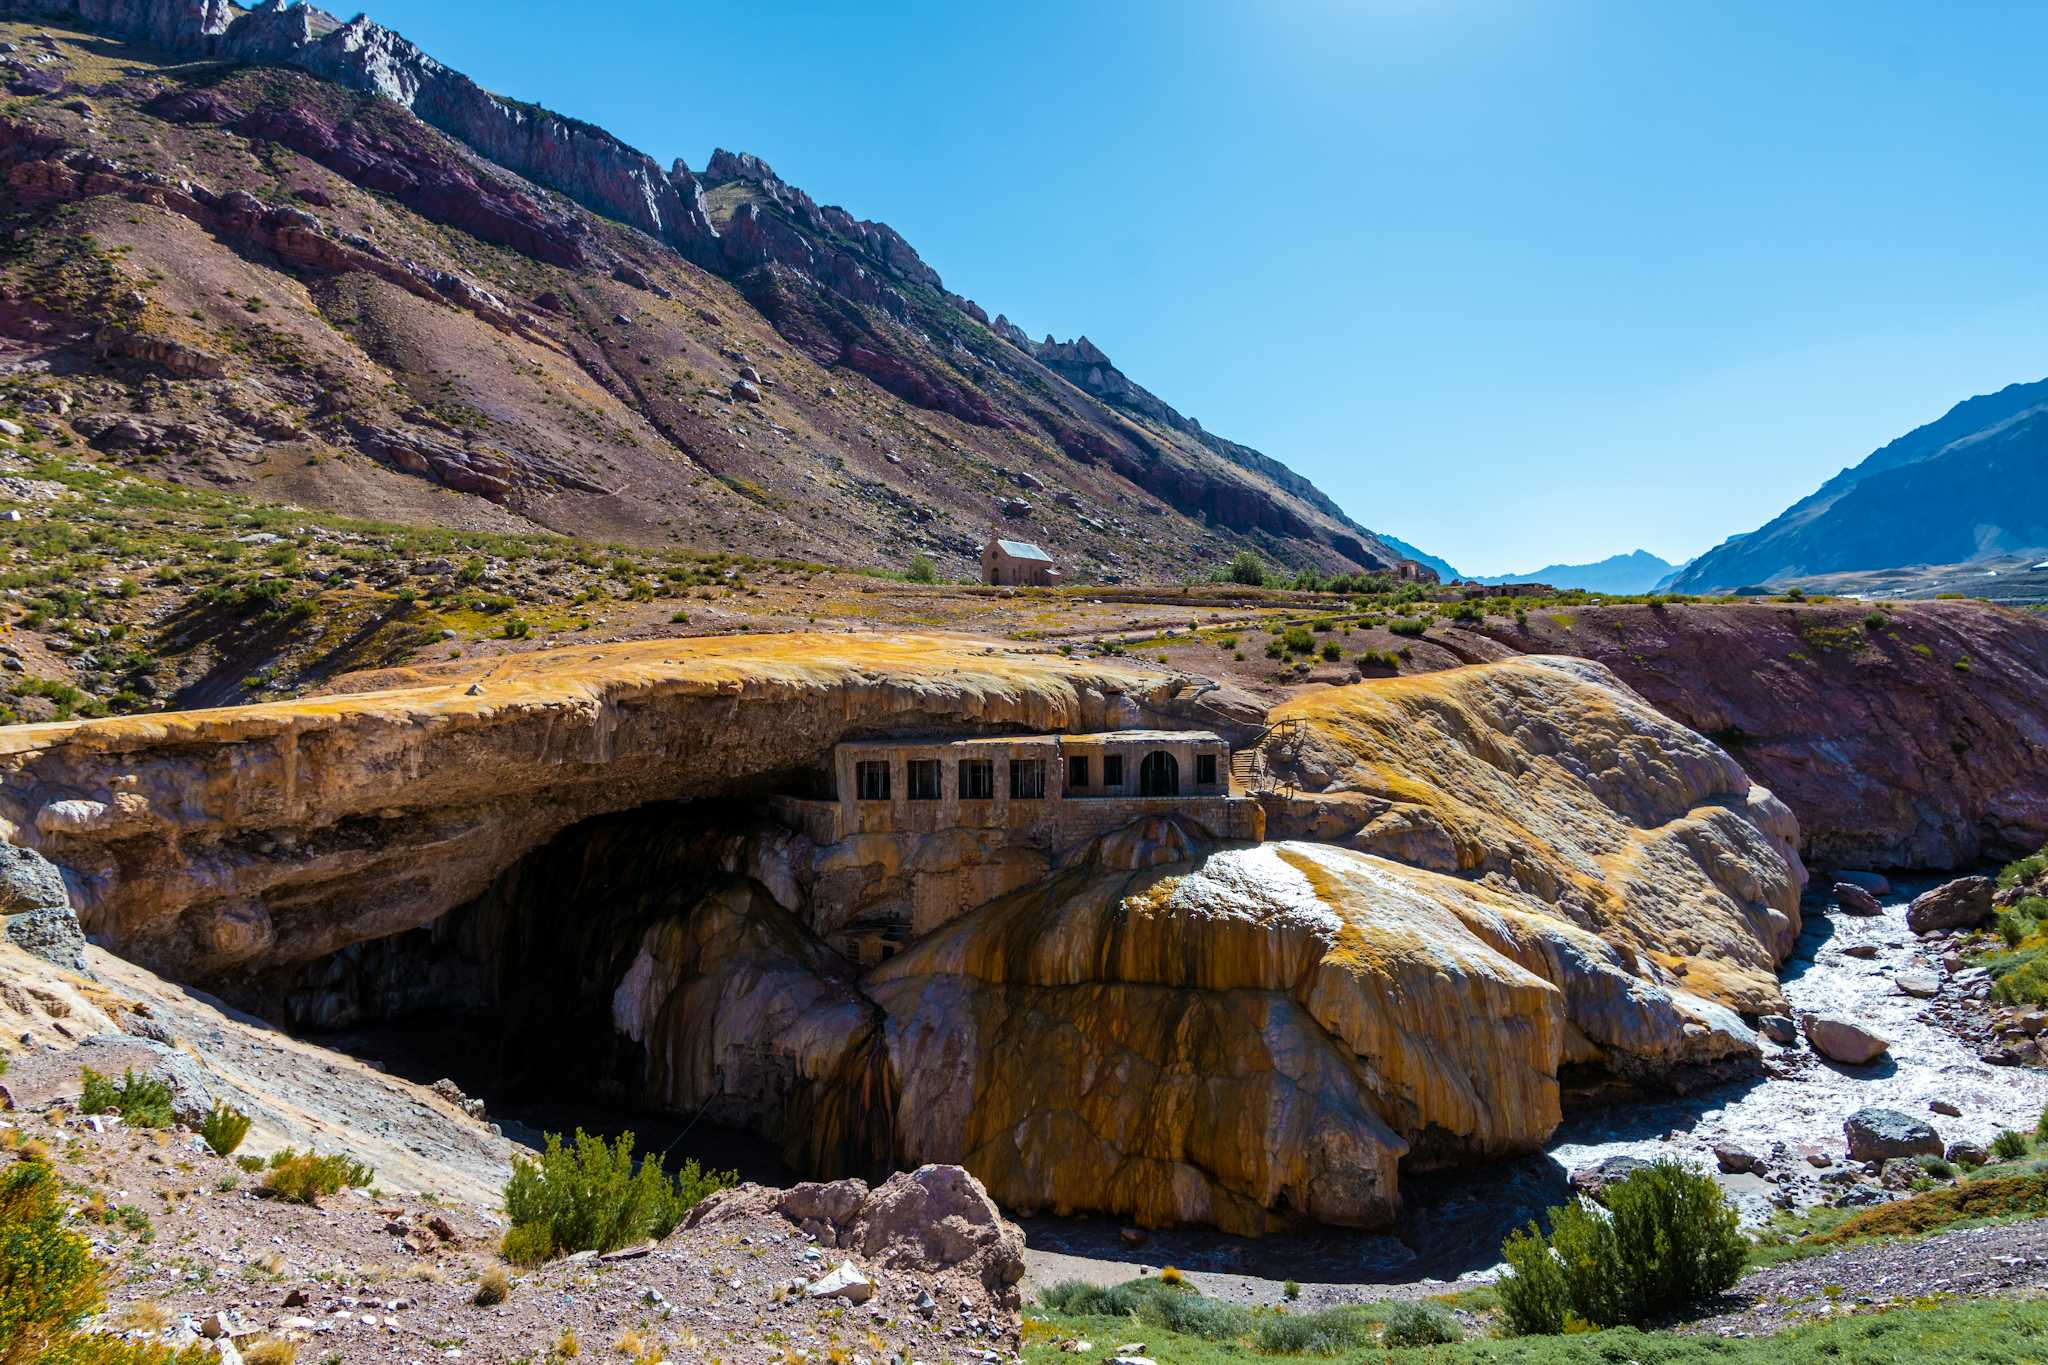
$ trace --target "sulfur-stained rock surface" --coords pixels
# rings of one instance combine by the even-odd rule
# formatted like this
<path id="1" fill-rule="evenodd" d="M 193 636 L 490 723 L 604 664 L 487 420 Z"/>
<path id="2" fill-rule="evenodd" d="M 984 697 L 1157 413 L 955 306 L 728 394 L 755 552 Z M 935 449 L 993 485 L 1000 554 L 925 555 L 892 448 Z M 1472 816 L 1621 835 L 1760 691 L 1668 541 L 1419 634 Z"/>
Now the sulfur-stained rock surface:
<path id="1" fill-rule="evenodd" d="M 1285 1210 L 1336 1224 L 1383 1225 L 1398 1205 L 1398 1171 L 1535 1148 L 1560 1120 L 1557 1068 L 1566 1061 L 1601 1061 L 1621 1073 L 1674 1075 L 1753 1060 L 1756 1041 L 1732 1012 L 1630 974 L 1620 953 L 1586 932 L 1484 886 L 1328 846 L 1285 843 L 1225 850 L 1154 872 L 1077 871 L 989 906 L 874 969 L 862 984 L 887 1013 L 888 1053 L 898 1081 L 897 1138 L 904 1159 L 957 1161 L 980 1176 L 1006 1207 L 1109 1210 L 1149 1223 L 1204 1222 L 1243 1232 L 1266 1231 Z"/>
<path id="2" fill-rule="evenodd" d="M 1337 842 L 1428 868 L 1470 876 L 1517 894 L 1607 941 L 1641 974 L 1752 1014 L 1782 1008 L 1774 971 L 1797 937 L 1804 870 L 1796 851 L 1797 825 L 1785 807 L 1714 743 L 1659 714 L 1600 665 L 1577 659 L 1528 658 L 1330 690 L 1282 706 L 1273 717 L 1302 727 L 1280 748 L 1299 791 L 1270 805 L 1270 833 Z"/>
<path id="3" fill-rule="evenodd" d="M 658 641 L 542 652 L 511 660 L 403 671 L 369 679 L 377 690 L 300 702 L 0 730 L 0 838 L 42 851 L 75 874 L 83 925 L 128 956 L 189 978 L 314 959 L 350 944 L 421 926 L 477 895 L 501 869 L 572 823 L 610 810 L 747 792 L 818 763 L 841 738 L 878 733 L 1077 730 L 1175 722 L 1186 681 L 1155 670 L 1009 652 L 989 642 L 912 636 L 829 637 L 796 635 Z"/>
<path id="4" fill-rule="evenodd" d="M 809 846 L 743 801 L 818 763 L 837 740 L 874 734 L 1075 729 L 1213 720 L 1230 698 L 1156 671 L 1028 654 L 965 639 L 766 636 L 561 651 L 375 678 L 373 690 L 294 704 L 17 730 L 0 737 L 0 816 L 63 865 L 89 925 L 130 952 L 278 993 L 296 1017 L 332 1022 L 462 1005 L 495 1011 L 497 1047 L 625 1099 L 752 1127 L 802 1170 L 838 1177 L 934 1163 L 964 1166 L 1004 1208 L 1111 1212 L 1146 1224 L 1203 1223 L 1254 1234 L 1300 1219 L 1384 1227 L 1399 1209 L 1401 1173 L 1537 1148 L 1560 1120 L 1559 1068 L 1580 1064 L 1640 1082 L 1677 1086 L 1754 1066 L 1760 1049 L 1736 1012 L 1779 1007 L 1771 970 L 1795 934 L 1800 870 L 1791 818 L 1726 756 L 1581 660 L 1518 660 L 1341 689 L 1282 711 L 1300 724 L 1282 754 L 1299 789 L 1269 802 L 1276 843 L 1219 846 L 1173 819 L 1139 821 L 861 970 L 808 913 Z"/>

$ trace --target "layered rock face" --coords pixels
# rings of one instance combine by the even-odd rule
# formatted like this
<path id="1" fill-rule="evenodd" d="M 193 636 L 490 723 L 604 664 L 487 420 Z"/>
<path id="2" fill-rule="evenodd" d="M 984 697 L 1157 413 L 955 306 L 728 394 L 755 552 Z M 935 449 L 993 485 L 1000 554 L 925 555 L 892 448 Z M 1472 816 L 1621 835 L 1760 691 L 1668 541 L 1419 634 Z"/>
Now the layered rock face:
<path id="1" fill-rule="evenodd" d="M 764 791 L 779 779 L 816 766 L 840 739 L 880 733 L 1079 730 L 1174 722 L 1193 689 L 1187 680 L 1128 667 L 1001 652 L 995 645 L 953 639 L 790 636 L 661 641 L 533 654 L 497 667 L 456 665 L 371 678 L 390 689 L 302 702 L 0 730 L 0 837 L 41 850 L 74 872 L 85 929 L 138 960 L 193 978 L 299 962 L 425 924 L 475 896 L 520 855 L 582 818 L 656 802 Z"/>
<path id="2" fill-rule="evenodd" d="M 1254 1234 L 1300 1219 L 1379 1227 L 1395 1216 L 1401 1172 L 1536 1148 L 1559 1121 L 1561 1068 L 1577 1065 L 1666 1086 L 1753 1066 L 1759 1048 L 1735 1011 L 1777 1006 L 1769 971 L 1794 934 L 1800 871 L 1789 817 L 1711 744 L 1676 727 L 1586 662 L 1525 660 L 1342 690 L 1297 706 L 1300 798 L 1274 802 L 1274 824 L 1318 840 L 1214 847 L 1160 817 L 1104 837 L 1045 880 L 968 911 L 866 971 L 835 953 L 807 915 L 804 840 L 737 823 L 750 782 L 818 764 L 834 739 L 920 727 L 1050 729 L 1168 723 L 1193 697 L 1171 678 L 952 641 L 766 637 L 563 651 L 476 671 L 387 677 L 387 690 L 266 708 L 13 730 L 0 766 L 7 832 L 68 864 L 92 927 L 132 950 L 233 981 L 272 980 L 342 944 L 362 944 L 301 978 L 293 1007 L 311 1016 L 403 1007 L 433 955 L 417 937 L 360 942 L 422 926 L 470 966 L 431 979 L 502 1013 L 486 1035 L 519 1054 L 544 1034 L 610 1096 L 752 1126 L 803 1170 L 866 1175 L 931 1162 L 962 1164 L 1009 1208 L 1108 1211 L 1148 1224 L 1198 1222 Z"/>
<path id="3" fill-rule="evenodd" d="M 1781 1007 L 1774 971 L 1797 937 L 1804 870 L 1796 849 L 1798 826 L 1786 807 L 1711 741 L 1673 722 L 1623 687 L 1606 668 L 1577 659 L 1533 658 L 1336 689 L 1278 707 L 1272 718 L 1301 727 L 1277 749 L 1300 794 L 1273 801 L 1270 832 L 1336 842 L 1429 868 L 1471 876 L 1522 897 L 1625 951 L 1633 969 L 1752 1014 Z"/>
<path id="4" fill-rule="evenodd" d="M 1063 1210 L 1101 1208 L 1147 1222 L 1195 1221 L 1257 1233 L 1292 1215 L 1348 1225 L 1385 1225 L 1398 1207 L 1398 1172 L 1536 1148 L 1560 1119 L 1558 1067 L 1575 1059 L 1666 1076 L 1755 1058 L 1757 1044 L 1733 1013 L 1631 974 L 1623 954 L 1593 936 L 1481 886 L 1318 844 L 1285 843 L 1219 851 L 1157 873 L 1070 876 L 991 905 L 869 972 L 862 987 L 886 1011 L 889 1057 L 902 1090 L 896 1106 L 899 1151 L 917 1159 L 958 1161 L 976 1172 L 1006 1206 Z"/>
<path id="5" fill-rule="evenodd" d="M 1938 601 L 1900 604 L 1875 615 L 1869 603 L 1696 604 L 1677 609 L 1613 605 L 1530 614 L 1520 626 L 1489 617 L 1485 632 L 1518 650 L 1577 654 L 1605 665 L 1667 717 L 1724 743 L 1743 768 L 1796 812 L 1807 858 L 1818 866 L 1954 868 L 2026 855 L 2048 843 L 2048 717 L 2048 618 L 1976 603 Z"/>

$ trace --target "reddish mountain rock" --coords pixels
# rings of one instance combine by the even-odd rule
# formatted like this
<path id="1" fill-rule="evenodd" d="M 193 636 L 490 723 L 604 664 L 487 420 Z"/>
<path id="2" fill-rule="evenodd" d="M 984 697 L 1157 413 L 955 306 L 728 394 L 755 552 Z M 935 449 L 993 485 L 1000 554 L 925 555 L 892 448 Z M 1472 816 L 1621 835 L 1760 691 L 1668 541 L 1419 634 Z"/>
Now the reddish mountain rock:
<path id="1" fill-rule="evenodd" d="M 1776 793 L 1797 814 L 1808 860 L 1821 865 L 1951 868 L 2028 854 L 2048 843 L 2048 659 L 2048 618 L 1961 601 L 1900 604 L 1880 612 L 1856 602 L 1695 604 L 1679 608 L 1621 605 L 1529 612 L 1524 625 L 1488 617 L 1485 634 L 1527 652 L 1574 654 L 1601 661 L 1666 715 L 1721 742 L 1753 778 Z"/>

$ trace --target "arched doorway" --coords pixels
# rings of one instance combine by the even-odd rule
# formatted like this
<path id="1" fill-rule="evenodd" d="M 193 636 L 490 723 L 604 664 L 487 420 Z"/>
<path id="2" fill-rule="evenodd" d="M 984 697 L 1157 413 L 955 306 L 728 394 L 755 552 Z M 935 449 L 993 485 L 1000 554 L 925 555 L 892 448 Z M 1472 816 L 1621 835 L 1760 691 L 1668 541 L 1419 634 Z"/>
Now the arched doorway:
<path id="1" fill-rule="evenodd" d="M 1144 797 L 1175 796 L 1179 795 L 1178 761 L 1167 751 L 1155 751 L 1145 756 L 1140 765 L 1140 795 Z"/>

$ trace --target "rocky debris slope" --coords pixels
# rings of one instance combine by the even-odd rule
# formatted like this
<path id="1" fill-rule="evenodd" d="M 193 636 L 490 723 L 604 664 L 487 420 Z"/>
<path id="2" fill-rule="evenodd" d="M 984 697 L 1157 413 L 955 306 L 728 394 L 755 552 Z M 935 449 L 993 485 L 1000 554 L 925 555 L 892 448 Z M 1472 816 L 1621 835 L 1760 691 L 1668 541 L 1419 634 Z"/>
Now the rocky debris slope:
<path id="1" fill-rule="evenodd" d="M 444 1191 L 432 1198 L 350 1189 L 312 1208 L 258 1196 L 254 1177 L 183 1135 L 167 1146 L 141 1131 L 96 1132 L 88 1121 L 60 1109 L 50 1115 L 0 1115 L 0 1137 L 34 1140 L 50 1150 L 68 1189 L 79 1191 L 84 1230 L 102 1258 L 118 1260 L 121 1273 L 108 1277 L 109 1309 L 89 1326 L 140 1341 L 207 1345 L 231 1361 L 268 1342 L 287 1343 L 303 1358 L 396 1364 L 436 1358 L 495 1360 L 622 1354 L 689 1365 L 757 1358 L 766 1342 L 811 1358 L 1013 1359 L 1018 1345 L 1014 1287 L 985 1287 L 980 1268 L 1012 1264 L 988 1244 L 1016 1249 L 1022 1238 L 1009 1223 L 968 1223 L 968 1215 L 995 1213 L 962 1172 L 924 1171 L 903 1178 L 918 1189 L 963 1190 L 957 1199 L 905 1199 L 900 1189 L 875 1190 L 859 1246 L 841 1248 L 805 1233 L 770 1206 L 730 1212 L 659 1242 L 601 1256 L 588 1253 L 510 1276 L 502 1301 L 479 1302 L 483 1277 L 507 1269 L 495 1253 L 504 1228 L 490 1201 Z M 977 1250 L 962 1259 L 951 1254 L 970 1241 Z"/>
<path id="2" fill-rule="evenodd" d="M 783 777 L 820 765 L 841 738 L 896 731 L 1086 730 L 1214 717 L 1221 694 L 1153 670 L 1016 653 L 960 638 L 785 636 L 659 641 L 543 652 L 505 661 L 388 675 L 391 690 L 289 703 L 0 731 L 0 837 L 41 850 L 74 874 L 84 927 L 127 956 L 190 979 L 304 961 L 424 924 L 474 897 L 515 859 L 581 818 L 656 802 L 762 792 Z"/>
<path id="3" fill-rule="evenodd" d="M 1909 603 L 1874 611 L 1870 603 L 1767 603 L 1581 607 L 1531 613 L 1517 623 L 1488 618 L 1485 634 L 1524 652 L 1578 655 L 1601 662 L 1666 716 L 1719 742 L 1754 780 L 1769 789 L 1797 814 L 1806 858 L 1817 866 L 1954 868 L 2031 853 L 2048 841 L 2048 717 L 2048 617 L 1960 601 Z"/>
<path id="4" fill-rule="evenodd" d="M 1853 1308 L 1859 1310 L 1925 1303 L 1931 1291 L 1959 1298 L 2035 1293 L 2048 1288 L 2048 1220 L 2035 1219 L 2009 1224 L 1940 1232 L 1930 1236 L 1843 1247 L 1815 1256 L 1789 1260 L 1746 1274 L 1727 1295 L 1733 1305 L 1691 1325 L 1691 1331 L 1718 1336 L 1751 1336 L 1767 1334 Z"/>
<path id="5" fill-rule="evenodd" d="M 1396 679 L 1313 694 L 1275 709 L 1272 719 L 1301 729 L 1277 742 L 1277 763 L 1293 790 L 1269 801 L 1269 834 L 1336 842 L 1415 865 L 1471 877 L 1604 941 L 1634 975 L 1756 1015 L 1781 1009 L 1775 969 L 1799 935 L 1799 895 L 1807 877 L 1796 850 L 1798 826 L 1784 806 L 1714 743 L 1672 722 L 1622 686 L 1608 669 L 1576 660 L 1535 658 Z"/>
<path id="6" fill-rule="evenodd" d="M 20 365 L 69 377 L 48 430 L 194 478 L 261 480 L 289 499 L 359 509 L 366 480 L 305 455 L 355 451 L 386 467 L 374 494 L 417 521 L 529 518 L 556 529 L 657 544 L 677 539 L 899 566 L 911 546 L 960 572 L 971 567 L 991 515 L 1056 551 L 1071 569 L 1110 579 L 1216 563 L 1250 542 L 1326 569 L 1423 572 L 1278 461 L 1214 437 L 1163 405 L 1072 384 L 1035 346 L 1008 341 L 889 227 L 816 203 L 754 157 L 717 153 L 703 174 L 656 162 L 594 126 L 488 92 L 363 15 L 345 23 L 312 7 L 139 0 L 14 0 L 0 20 L 51 19 L 58 32 L 9 23 L 0 78 L 18 96 L 5 123 L 0 174 L 25 252 L 16 279 L 0 283 L 0 346 Z M 821 551 L 812 516 L 841 529 Z M 411 478 L 467 494 L 452 503 Z M 78 234 L 113 251 L 77 251 Z"/>
<path id="7" fill-rule="evenodd" d="M 355 1058 L 299 1041 L 200 992 L 173 984 L 97 948 L 86 950 L 90 977 L 61 969 L 0 944 L 0 1032 L 14 1047 L 0 1090 L 4 1103 L 31 1112 L 78 1099 L 82 1066 L 118 1078 L 129 1068 L 172 1084 L 180 1119 L 195 1123 L 216 1100 L 237 1107 L 253 1119 L 245 1150 L 264 1155 L 286 1146 L 325 1152 L 344 1150 L 376 1167 L 386 1188 L 431 1192 L 492 1206 L 507 1174 L 512 1147 L 482 1118 L 446 1092 L 394 1078 Z"/>

